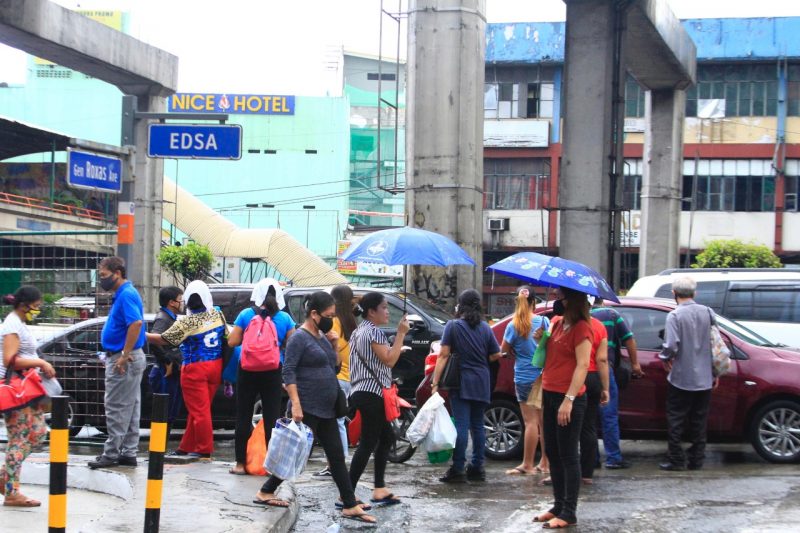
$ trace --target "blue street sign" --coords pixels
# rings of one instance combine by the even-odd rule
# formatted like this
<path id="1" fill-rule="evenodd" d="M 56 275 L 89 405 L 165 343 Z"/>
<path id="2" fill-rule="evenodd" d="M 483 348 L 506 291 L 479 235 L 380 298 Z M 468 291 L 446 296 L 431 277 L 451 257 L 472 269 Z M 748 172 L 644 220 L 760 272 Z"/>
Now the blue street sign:
<path id="1" fill-rule="evenodd" d="M 240 125 L 201 125 L 179 124 L 150 124 L 147 156 L 154 158 L 216 159 L 241 159 L 242 129 Z"/>
<path id="2" fill-rule="evenodd" d="M 70 187 L 94 190 L 101 192 L 119 194 L 122 188 L 122 163 L 120 158 L 113 157 L 69 149 L 67 161 L 67 182 Z"/>

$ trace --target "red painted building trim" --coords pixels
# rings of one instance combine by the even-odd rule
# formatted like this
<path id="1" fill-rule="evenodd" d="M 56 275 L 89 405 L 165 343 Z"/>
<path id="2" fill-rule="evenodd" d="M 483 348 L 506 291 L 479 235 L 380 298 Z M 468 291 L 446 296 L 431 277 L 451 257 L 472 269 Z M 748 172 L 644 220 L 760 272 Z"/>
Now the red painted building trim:
<path id="1" fill-rule="evenodd" d="M 772 159 L 775 151 L 775 143 L 765 144 L 742 143 L 708 144 L 686 143 L 684 147 L 684 159 L 692 159 L 696 157 L 699 151 L 699 157 L 705 159 Z M 635 144 L 629 143 L 624 145 L 624 158 L 643 158 L 643 144 Z M 800 158 L 800 144 L 786 144 L 786 158 Z"/>

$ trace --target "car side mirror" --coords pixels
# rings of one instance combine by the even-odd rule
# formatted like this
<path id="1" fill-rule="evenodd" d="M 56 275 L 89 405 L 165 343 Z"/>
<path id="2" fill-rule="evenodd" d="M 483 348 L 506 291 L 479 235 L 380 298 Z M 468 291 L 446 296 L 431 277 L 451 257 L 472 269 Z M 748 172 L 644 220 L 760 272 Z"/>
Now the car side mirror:
<path id="1" fill-rule="evenodd" d="M 411 314 L 406 317 L 409 322 L 410 326 L 412 330 L 420 330 L 425 329 L 425 322 L 421 316 L 416 314 Z"/>

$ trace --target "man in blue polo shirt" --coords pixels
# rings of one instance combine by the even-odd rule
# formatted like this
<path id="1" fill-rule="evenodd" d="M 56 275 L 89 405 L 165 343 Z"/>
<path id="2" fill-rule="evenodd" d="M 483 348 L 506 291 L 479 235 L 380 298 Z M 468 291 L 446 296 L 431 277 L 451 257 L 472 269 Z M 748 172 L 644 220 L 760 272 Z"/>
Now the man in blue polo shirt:
<path id="1" fill-rule="evenodd" d="M 125 261 L 119 257 L 106 257 L 99 263 L 99 284 L 104 291 L 114 292 L 113 303 L 101 335 L 101 343 L 106 352 L 105 367 L 105 402 L 106 424 L 108 436 L 102 454 L 87 465 L 92 469 L 118 465 L 137 466 L 136 454 L 138 449 L 141 400 L 141 379 L 146 366 L 145 354 L 142 349 L 145 343 L 145 329 L 143 321 L 143 304 L 140 296 L 130 281 L 126 279 Z"/>

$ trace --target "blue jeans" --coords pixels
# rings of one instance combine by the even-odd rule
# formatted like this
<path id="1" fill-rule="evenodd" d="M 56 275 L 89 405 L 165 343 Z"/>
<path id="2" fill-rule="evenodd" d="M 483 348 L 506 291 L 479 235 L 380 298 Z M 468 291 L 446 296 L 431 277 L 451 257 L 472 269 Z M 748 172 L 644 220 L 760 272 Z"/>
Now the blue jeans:
<path id="1" fill-rule="evenodd" d="M 484 413 L 488 404 L 478 401 L 460 399 L 456 393 L 449 396 L 452 413 L 455 419 L 457 434 L 456 446 L 453 455 L 453 468 L 457 471 L 464 471 L 466 462 L 466 451 L 469 433 L 472 437 L 473 451 L 471 465 L 476 468 L 483 468 L 485 453 L 485 438 Z"/>
<path id="2" fill-rule="evenodd" d="M 179 374 L 173 372 L 169 377 L 165 376 L 166 369 L 157 364 L 151 368 L 148 379 L 152 393 L 161 393 L 169 395 L 168 406 L 168 417 L 167 419 L 170 424 L 177 418 L 183 405 L 183 399 L 181 390 Z"/>
<path id="3" fill-rule="evenodd" d="M 345 423 L 346 417 L 337 418 L 337 421 L 345 459 L 349 457 L 348 435 Z M 340 380 L 338 382 L 340 387 L 345 393 L 346 397 L 349 397 L 351 390 L 351 385 L 349 381 Z"/>
<path id="4" fill-rule="evenodd" d="M 622 457 L 620 447 L 620 433 L 618 415 L 618 388 L 615 379 L 613 369 L 609 368 L 609 403 L 605 406 L 601 406 L 601 418 L 604 446 L 606 454 L 606 464 L 622 463 Z"/>

